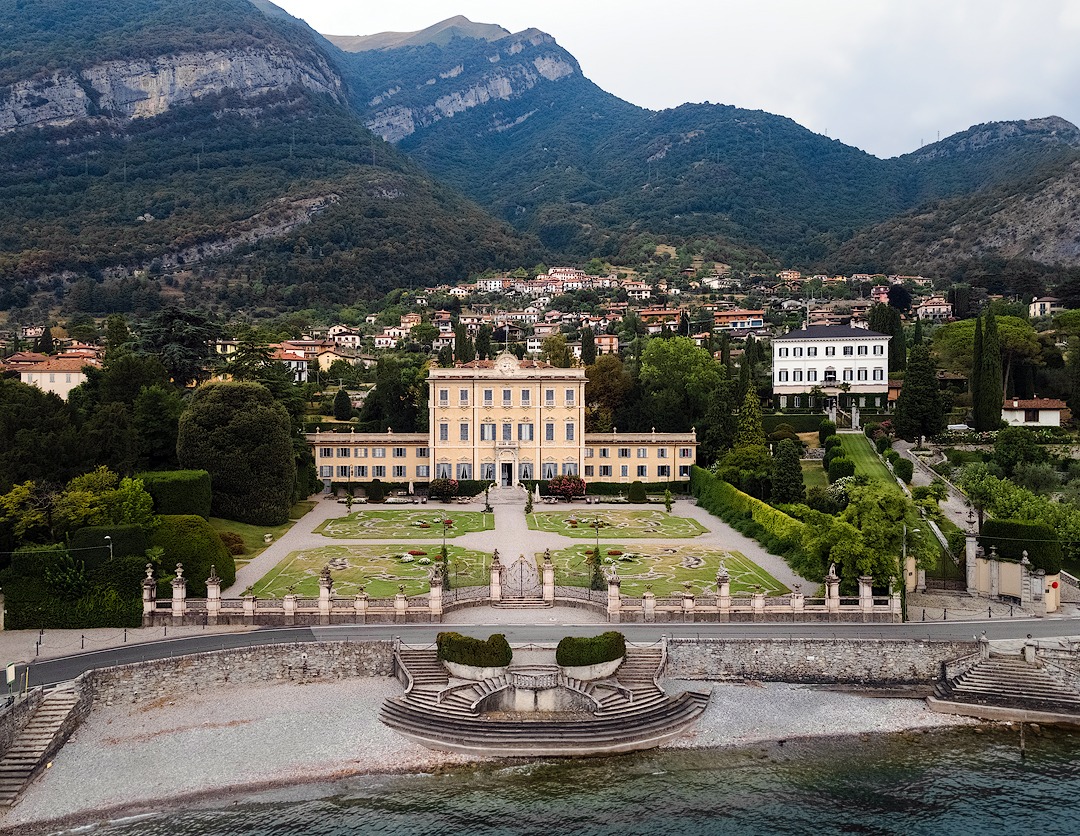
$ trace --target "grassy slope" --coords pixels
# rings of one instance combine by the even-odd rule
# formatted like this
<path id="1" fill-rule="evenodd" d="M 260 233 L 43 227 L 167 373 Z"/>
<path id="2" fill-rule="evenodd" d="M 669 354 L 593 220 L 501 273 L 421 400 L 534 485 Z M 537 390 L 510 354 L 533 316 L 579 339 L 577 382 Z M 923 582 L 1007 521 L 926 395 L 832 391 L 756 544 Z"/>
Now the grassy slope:
<path id="1" fill-rule="evenodd" d="M 824 488 L 828 486 L 828 479 L 827 474 L 819 460 L 805 460 L 801 462 L 804 484 L 807 489 L 815 487 L 820 487 Z"/>
<path id="2" fill-rule="evenodd" d="M 236 561 L 238 566 L 246 564 L 264 550 L 267 546 L 263 541 L 264 534 L 268 533 L 272 534 L 275 541 L 291 528 L 294 523 L 315 507 L 316 502 L 311 500 L 305 500 L 296 504 L 290 509 L 289 520 L 281 525 L 272 527 L 256 526 L 220 518 L 210 517 L 209 522 L 216 531 L 229 531 L 240 534 L 243 538 L 246 549 L 245 555 L 238 555 Z"/>
<path id="3" fill-rule="evenodd" d="M 877 455 L 868 438 L 863 434 L 846 433 L 841 435 L 842 446 L 846 457 L 855 462 L 856 474 L 865 476 L 873 481 L 878 481 L 895 489 L 900 490 L 895 479 Z"/>

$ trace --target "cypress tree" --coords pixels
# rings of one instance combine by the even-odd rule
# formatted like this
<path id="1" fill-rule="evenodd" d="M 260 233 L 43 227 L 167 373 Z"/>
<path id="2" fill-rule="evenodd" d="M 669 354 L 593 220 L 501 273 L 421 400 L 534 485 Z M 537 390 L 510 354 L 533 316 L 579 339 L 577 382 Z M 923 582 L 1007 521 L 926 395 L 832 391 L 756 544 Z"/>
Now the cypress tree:
<path id="1" fill-rule="evenodd" d="M 792 439 L 784 439 L 779 443 L 774 459 L 772 486 L 770 499 L 774 502 L 785 503 L 796 503 L 805 501 L 805 489 L 801 464 L 801 446 Z"/>
<path id="2" fill-rule="evenodd" d="M 592 329 L 587 327 L 581 333 L 581 360 L 583 365 L 590 366 L 594 364 L 596 360 L 597 354 L 595 335 Z"/>
<path id="3" fill-rule="evenodd" d="M 977 425 L 976 413 L 980 406 L 981 377 L 982 367 L 983 341 L 982 320 L 981 316 L 975 319 L 973 354 L 971 369 L 969 373 L 969 391 L 971 395 L 972 409 L 972 422 L 973 426 Z"/>
<path id="4" fill-rule="evenodd" d="M 994 313 L 988 310 L 985 315 L 983 331 L 983 342 L 979 380 L 979 403 L 975 414 L 977 430 L 983 431 L 996 430 L 1001 422 L 1001 413 L 1003 404 L 1002 367 L 1000 344 Z"/>
<path id="5" fill-rule="evenodd" d="M 921 436 L 933 437 L 943 431 L 946 425 L 945 405 L 938 387 L 935 368 L 928 347 L 917 346 L 912 349 L 911 361 L 907 370 L 897 404 L 894 423 L 897 434 L 907 440 L 916 440 Z"/>
<path id="6" fill-rule="evenodd" d="M 350 398 L 348 394 L 344 388 L 340 388 L 335 395 L 333 403 L 333 414 L 335 419 L 339 421 L 350 421 L 353 415 L 353 410 Z"/>
<path id="7" fill-rule="evenodd" d="M 756 447 L 764 449 L 767 444 L 762 422 L 762 414 L 760 400 L 755 390 L 751 387 L 745 394 L 742 406 L 739 414 L 736 432 L 735 447 L 740 448 Z"/>
<path id="8" fill-rule="evenodd" d="M 922 344 L 923 343 L 922 320 L 917 318 L 916 319 L 913 332 L 912 343 L 913 348 Z"/>

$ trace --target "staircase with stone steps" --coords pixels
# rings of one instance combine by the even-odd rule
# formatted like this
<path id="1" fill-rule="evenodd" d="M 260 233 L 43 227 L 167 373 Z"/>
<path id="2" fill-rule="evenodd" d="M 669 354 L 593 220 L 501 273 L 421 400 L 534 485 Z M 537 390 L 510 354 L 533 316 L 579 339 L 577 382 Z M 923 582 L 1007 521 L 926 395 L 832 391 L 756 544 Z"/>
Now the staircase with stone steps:
<path id="1" fill-rule="evenodd" d="M 504 609 L 544 609 L 551 608 L 554 604 L 544 601 L 543 597 L 503 597 L 500 601 L 492 603 L 494 607 Z"/>
<path id="2" fill-rule="evenodd" d="M 1064 684 L 1039 665 L 1028 663 L 1020 656 L 992 656 L 973 666 L 952 680 L 941 682 L 935 686 L 935 695 L 938 700 L 947 702 L 1080 716 L 1080 692 Z"/>
<path id="3" fill-rule="evenodd" d="M 57 735 L 75 707 L 78 701 L 74 691 L 57 689 L 47 695 L 0 762 L 0 808 L 11 806 L 20 792 L 30 780 L 53 748 Z"/>

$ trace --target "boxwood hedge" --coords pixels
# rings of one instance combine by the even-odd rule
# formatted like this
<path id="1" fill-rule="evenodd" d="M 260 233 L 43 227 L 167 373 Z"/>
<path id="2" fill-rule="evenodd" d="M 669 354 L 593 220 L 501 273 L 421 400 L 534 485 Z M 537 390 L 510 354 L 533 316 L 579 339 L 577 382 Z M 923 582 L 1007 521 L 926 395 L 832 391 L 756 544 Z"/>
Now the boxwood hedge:
<path id="1" fill-rule="evenodd" d="M 626 653 L 625 637 L 618 631 L 609 631 L 594 637 L 564 637 L 558 644 L 556 651 L 556 661 L 558 665 L 566 667 L 597 665 L 624 657 Z"/>
<path id="2" fill-rule="evenodd" d="M 512 650 L 503 634 L 493 634 L 486 640 L 478 639 L 455 632 L 440 632 L 436 638 L 438 659 L 448 662 L 479 667 L 504 667 L 510 664 L 512 657 Z"/>
<path id="3" fill-rule="evenodd" d="M 1054 530 L 1047 525 L 1009 519 L 986 519 L 982 525 L 979 542 L 988 556 L 992 546 L 996 546 L 998 558 L 1018 563 L 1026 550 L 1033 569 L 1043 569 L 1049 576 L 1061 572 L 1063 556 L 1060 540 Z"/>

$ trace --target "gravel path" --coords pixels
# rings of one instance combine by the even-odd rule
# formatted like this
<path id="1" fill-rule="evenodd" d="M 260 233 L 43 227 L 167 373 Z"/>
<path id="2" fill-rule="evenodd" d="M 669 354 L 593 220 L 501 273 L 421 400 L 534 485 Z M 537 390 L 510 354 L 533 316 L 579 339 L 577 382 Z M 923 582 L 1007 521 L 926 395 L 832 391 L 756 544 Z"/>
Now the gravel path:
<path id="1" fill-rule="evenodd" d="M 185 694 L 156 704 L 98 706 L 43 773 L 0 822 L 2 829 L 67 817 L 87 818 L 89 811 L 157 809 L 162 798 L 174 803 L 186 798 L 214 797 L 243 788 L 282 786 L 370 772 L 427 771 L 480 759 L 435 752 L 401 738 L 376 719 L 380 701 L 401 691 L 396 679 L 380 678 L 331 683 L 283 684 L 230 688 L 202 694 Z M 746 685 L 671 681 L 669 693 L 711 687 L 714 697 L 695 730 L 670 746 L 682 748 L 711 748 L 793 738 L 858 734 L 953 725 L 969 721 L 929 712 L 921 700 L 875 698 L 849 693 L 782 684 Z"/>

